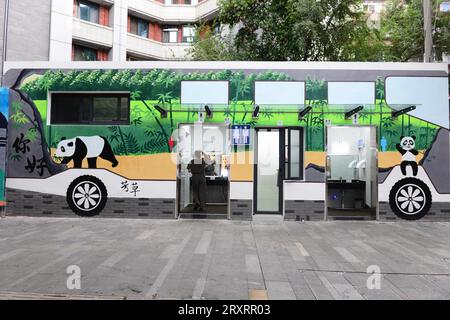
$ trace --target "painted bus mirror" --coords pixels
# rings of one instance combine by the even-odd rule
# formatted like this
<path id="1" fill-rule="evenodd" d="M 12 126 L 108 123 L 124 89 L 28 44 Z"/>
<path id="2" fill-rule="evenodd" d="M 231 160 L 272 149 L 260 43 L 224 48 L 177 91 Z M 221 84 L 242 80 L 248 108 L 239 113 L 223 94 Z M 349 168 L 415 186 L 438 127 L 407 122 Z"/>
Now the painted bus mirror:
<path id="1" fill-rule="evenodd" d="M 364 107 L 363 106 L 359 106 L 345 113 L 345 119 L 347 119 L 347 120 L 352 118 L 352 116 L 358 113 L 364 109 Z"/>
<path id="2" fill-rule="evenodd" d="M 256 120 L 259 119 L 259 113 L 260 109 L 259 105 L 256 105 L 256 106 L 252 114 L 252 118 Z"/>
<path id="3" fill-rule="evenodd" d="M 167 111 L 159 106 L 160 105 L 155 105 L 154 108 L 161 114 L 161 118 L 167 118 Z"/>
<path id="4" fill-rule="evenodd" d="M 210 109 L 208 105 L 205 105 L 206 116 L 209 120 L 210 119 L 213 117 L 213 113 L 211 109 Z"/>
<path id="5" fill-rule="evenodd" d="M 393 117 L 391 118 L 396 118 L 402 115 L 412 111 L 416 109 L 416 106 L 411 106 L 397 111 L 393 111 L 391 115 Z"/>
<path id="6" fill-rule="evenodd" d="M 299 112 L 298 119 L 299 121 L 303 120 L 306 115 L 312 110 L 312 107 L 311 106 L 307 106 L 307 107 L 303 109 L 303 110 Z"/>

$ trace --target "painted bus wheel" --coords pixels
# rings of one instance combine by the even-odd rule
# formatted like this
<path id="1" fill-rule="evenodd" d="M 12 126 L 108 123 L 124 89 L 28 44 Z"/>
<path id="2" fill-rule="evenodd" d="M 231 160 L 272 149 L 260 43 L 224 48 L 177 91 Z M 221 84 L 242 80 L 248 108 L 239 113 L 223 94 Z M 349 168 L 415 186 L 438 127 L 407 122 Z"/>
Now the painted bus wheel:
<path id="1" fill-rule="evenodd" d="M 406 178 L 397 182 L 392 188 L 389 195 L 389 200 L 390 206 L 394 213 L 400 218 L 407 220 L 416 220 L 420 219 L 426 215 L 431 207 L 432 203 L 432 197 L 428 186 L 420 180 L 416 178 Z"/>
<path id="2" fill-rule="evenodd" d="M 106 204 L 107 200 L 107 191 L 105 185 L 96 177 L 85 175 L 87 176 L 82 176 L 74 180 L 70 185 L 67 191 L 67 197 L 66 197 L 69 207 L 78 215 L 88 217 L 97 215 L 102 211 Z"/>

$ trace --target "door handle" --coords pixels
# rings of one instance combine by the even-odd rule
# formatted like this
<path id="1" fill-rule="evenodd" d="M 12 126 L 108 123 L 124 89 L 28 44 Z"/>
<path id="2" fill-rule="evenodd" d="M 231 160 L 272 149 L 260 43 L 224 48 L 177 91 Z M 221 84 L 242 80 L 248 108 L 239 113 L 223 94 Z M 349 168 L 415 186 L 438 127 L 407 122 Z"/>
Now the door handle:
<path id="1" fill-rule="evenodd" d="M 277 187 L 280 187 L 282 178 L 281 175 L 281 170 L 279 169 L 277 169 Z"/>

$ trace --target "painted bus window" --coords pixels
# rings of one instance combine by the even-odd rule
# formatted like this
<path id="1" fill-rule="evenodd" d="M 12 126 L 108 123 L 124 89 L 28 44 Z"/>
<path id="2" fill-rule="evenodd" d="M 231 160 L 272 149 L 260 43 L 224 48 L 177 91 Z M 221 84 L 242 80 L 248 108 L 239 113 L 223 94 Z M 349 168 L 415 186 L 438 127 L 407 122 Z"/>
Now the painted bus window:
<path id="1" fill-rule="evenodd" d="M 90 93 L 51 93 L 51 124 L 56 124 L 60 125 L 67 124 L 118 124 L 125 125 L 129 124 L 130 102 L 130 95 L 125 93 L 98 93 L 94 94 Z"/>

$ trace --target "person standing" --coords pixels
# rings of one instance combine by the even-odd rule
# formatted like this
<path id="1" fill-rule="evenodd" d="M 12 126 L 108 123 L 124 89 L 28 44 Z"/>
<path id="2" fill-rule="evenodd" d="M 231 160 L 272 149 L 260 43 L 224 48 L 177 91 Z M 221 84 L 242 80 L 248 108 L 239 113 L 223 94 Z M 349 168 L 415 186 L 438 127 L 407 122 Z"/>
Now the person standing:
<path id="1" fill-rule="evenodd" d="M 206 177 L 205 173 L 206 163 L 203 157 L 203 151 L 197 150 L 194 154 L 194 159 L 192 159 L 187 168 L 192 175 L 193 194 L 194 206 L 194 210 L 197 211 L 204 212 L 206 203 Z"/>

